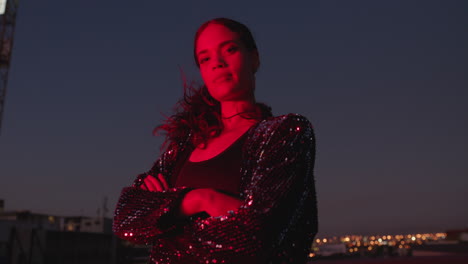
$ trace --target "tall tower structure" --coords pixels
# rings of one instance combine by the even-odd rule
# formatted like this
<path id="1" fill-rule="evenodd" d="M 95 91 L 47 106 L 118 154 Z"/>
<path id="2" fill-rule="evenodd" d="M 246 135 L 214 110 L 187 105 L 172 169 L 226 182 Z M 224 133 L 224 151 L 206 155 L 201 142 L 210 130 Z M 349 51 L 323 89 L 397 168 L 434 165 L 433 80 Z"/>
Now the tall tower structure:
<path id="1" fill-rule="evenodd" d="M 9 67 L 10 69 L 11 55 L 13 46 L 14 32 L 17 10 L 19 0 L 0 0 L 0 131 L 1 133 L 2 122 L 8 79 Z"/>

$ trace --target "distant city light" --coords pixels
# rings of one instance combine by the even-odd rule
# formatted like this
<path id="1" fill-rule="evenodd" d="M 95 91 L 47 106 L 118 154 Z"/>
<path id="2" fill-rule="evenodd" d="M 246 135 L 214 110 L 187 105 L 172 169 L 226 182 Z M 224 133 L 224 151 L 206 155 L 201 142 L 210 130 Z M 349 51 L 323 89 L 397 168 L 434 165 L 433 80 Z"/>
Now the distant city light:
<path id="1" fill-rule="evenodd" d="M 446 239 L 447 235 L 446 233 L 429 233 L 419 234 L 413 233 L 415 234 L 383 235 L 348 235 L 328 237 L 317 237 L 314 241 L 311 253 L 314 253 L 314 257 L 327 256 L 333 252 L 348 255 L 371 255 L 382 254 L 381 249 L 384 247 L 390 247 L 400 249 L 399 252 L 394 252 L 394 254 L 408 254 L 408 251 L 415 245 L 422 245 L 427 241 L 438 241 Z"/>
<path id="2" fill-rule="evenodd" d="M 3 15 L 5 12 L 6 8 L 7 0 L 0 0 L 0 15 Z"/>

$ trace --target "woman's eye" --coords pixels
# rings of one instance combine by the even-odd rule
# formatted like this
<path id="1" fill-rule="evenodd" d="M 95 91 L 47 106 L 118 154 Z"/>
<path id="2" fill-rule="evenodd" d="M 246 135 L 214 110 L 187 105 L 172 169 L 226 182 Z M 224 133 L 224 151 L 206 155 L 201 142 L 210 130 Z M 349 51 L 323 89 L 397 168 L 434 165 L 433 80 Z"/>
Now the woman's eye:
<path id="1" fill-rule="evenodd" d="M 208 61 L 209 58 L 207 57 L 203 58 L 202 57 L 199 61 L 199 64 L 201 64 L 207 61 Z"/>
<path id="2" fill-rule="evenodd" d="M 226 50 L 230 53 L 233 53 L 239 49 L 235 46 L 231 46 Z"/>

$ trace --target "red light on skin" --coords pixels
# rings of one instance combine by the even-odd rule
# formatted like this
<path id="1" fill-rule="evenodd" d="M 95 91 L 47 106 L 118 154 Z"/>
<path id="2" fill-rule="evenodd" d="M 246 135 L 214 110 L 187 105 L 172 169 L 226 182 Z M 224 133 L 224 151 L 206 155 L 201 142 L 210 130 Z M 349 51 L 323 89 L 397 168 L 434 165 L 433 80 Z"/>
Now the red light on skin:
<path id="1" fill-rule="evenodd" d="M 228 81 L 232 80 L 232 75 L 229 73 L 221 73 L 219 76 L 214 78 L 214 83 L 220 83 L 224 81 Z"/>
<path id="2" fill-rule="evenodd" d="M 243 201 L 228 195 L 220 193 L 215 190 L 207 188 L 202 188 L 200 189 L 196 189 L 189 192 L 184 199 L 182 203 L 183 205 L 185 200 L 189 199 L 195 201 L 186 201 L 190 204 L 192 202 L 197 205 L 196 212 L 201 212 L 203 211 L 214 217 L 226 215 L 229 211 L 233 211 L 238 209 L 242 205 Z M 207 221 L 206 224 L 210 224 Z"/>
<path id="3" fill-rule="evenodd" d="M 239 39 L 238 34 L 221 25 L 215 24 L 209 24 L 202 32 L 199 36 L 196 42 L 196 53 L 200 68 L 200 72 L 211 96 L 221 102 L 225 101 L 242 100 L 250 99 L 255 82 L 254 74 L 259 65 L 257 52 L 249 52 L 245 46 Z"/>

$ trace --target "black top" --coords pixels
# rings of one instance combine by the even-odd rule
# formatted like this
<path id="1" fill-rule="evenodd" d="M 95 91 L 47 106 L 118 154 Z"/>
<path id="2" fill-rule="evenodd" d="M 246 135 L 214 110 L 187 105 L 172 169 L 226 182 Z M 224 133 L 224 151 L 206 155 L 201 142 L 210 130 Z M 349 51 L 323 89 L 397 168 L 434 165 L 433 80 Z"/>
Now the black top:
<path id="1" fill-rule="evenodd" d="M 240 171 L 242 162 L 242 147 L 246 137 L 247 133 L 243 133 L 238 139 L 222 152 L 216 156 L 210 159 L 198 162 L 193 162 L 187 159 L 181 168 L 178 177 L 172 177 L 175 182 L 171 183 L 176 187 L 205 188 L 211 188 L 224 193 L 231 195 L 238 198 L 240 194 L 240 185 L 241 175 Z"/>

